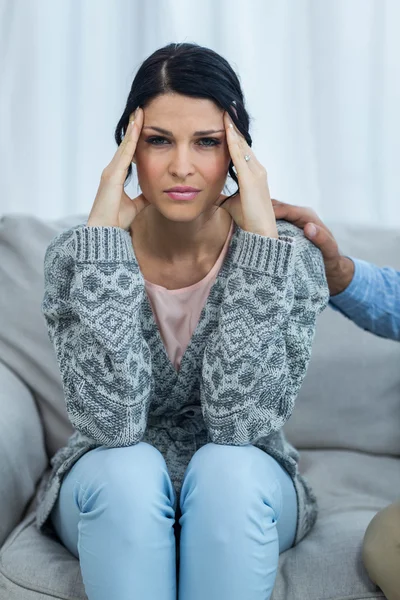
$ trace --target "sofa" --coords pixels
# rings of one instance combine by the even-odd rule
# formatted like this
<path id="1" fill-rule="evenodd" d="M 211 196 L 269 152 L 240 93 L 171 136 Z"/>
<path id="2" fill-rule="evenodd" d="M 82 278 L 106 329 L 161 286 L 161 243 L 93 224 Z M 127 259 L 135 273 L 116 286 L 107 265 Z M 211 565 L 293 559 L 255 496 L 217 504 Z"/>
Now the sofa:
<path id="1" fill-rule="evenodd" d="M 300 470 L 311 484 L 319 501 L 319 517 L 312 531 L 298 546 L 281 554 L 272 600 L 375 600 L 386 598 L 379 587 L 370 580 L 361 560 L 362 542 L 367 526 L 377 512 L 400 497 L 400 344 L 362 330 L 329 306 L 318 318 L 311 362 L 292 415 L 284 428 L 285 436 L 300 452 Z M 62 545 L 51 526 L 39 533 L 35 524 L 36 496 L 42 477 L 50 467 L 49 460 L 59 447 L 64 445 L 73 430 L 65 409 L 61 381 L 54 351 L 49 339 L 40 307 L 43 295 L 43 262 L 46 246 L 61 231 L 86 220 L 87 215 L 75 215 L 47 222 L 27 214 L 4 214 L 0 220 L 0 600 L 82 600 L 86 598 L 78 560 Z M 343 253 L 371 261 L 381 266 L 390 265 L 400 269 L 400 233 L 396 230 L 329 223 Z"/>

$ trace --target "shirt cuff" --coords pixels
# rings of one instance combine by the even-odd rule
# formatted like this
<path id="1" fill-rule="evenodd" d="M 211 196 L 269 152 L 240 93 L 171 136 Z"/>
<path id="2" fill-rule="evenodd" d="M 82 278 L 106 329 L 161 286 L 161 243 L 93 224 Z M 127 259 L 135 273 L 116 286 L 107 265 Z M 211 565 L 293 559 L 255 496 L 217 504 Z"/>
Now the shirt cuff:
<path id="1" fill-rule="evenodd" d="M 349 316 L 351 314 L 355 312 L 359 304 L 362 303 L 368 290 L 372 278 L 373 266 L 366 261 L 348 256 L 347 257 L 354 262 L 355 269 L 352 281 L 350 283 L 345 290 L 340 293 L 330 297 L 329 303 L 333 309 L 338 310 Z"/>

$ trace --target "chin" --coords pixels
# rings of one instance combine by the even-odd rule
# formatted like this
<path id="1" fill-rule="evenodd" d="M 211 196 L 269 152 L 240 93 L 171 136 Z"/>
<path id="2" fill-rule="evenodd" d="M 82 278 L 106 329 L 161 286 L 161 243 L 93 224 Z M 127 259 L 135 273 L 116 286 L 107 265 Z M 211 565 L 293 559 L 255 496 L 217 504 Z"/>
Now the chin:
<path id="1" fill-rule="evenodd" d="M 170 210 L 166 209 L 158 211 L 166 218 L 171 221 L 178 222 L 191 222 L 199 217 L 204 211 L 197 209 L 197 210 L 193 207 L 185 207 L 183 208 L 179 206 L 174 208 Z"/>
<path id="2" fill-rule="evenodd" d="M 174 221 L 188 222 L 192 221 L 208 210 L 212 209 L 212 206 L 204 206 L 203 203 L 194 201 L 179 201 L 173 200 L 166 196 L 166 200 L 159 202 L 150 202 L 154 209 L 160 213 L 167 219 Z"/>

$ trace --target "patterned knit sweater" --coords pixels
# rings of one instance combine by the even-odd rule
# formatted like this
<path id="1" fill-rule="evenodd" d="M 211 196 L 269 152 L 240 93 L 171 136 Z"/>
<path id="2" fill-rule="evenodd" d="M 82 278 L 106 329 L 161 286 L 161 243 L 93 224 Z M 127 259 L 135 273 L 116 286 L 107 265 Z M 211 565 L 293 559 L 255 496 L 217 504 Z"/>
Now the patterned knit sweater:
<path id="1" fill-rule="evenodd" d="M 312 530 L 318 514 L 317 500 L 306 478 L 298 472 L 299 453 L 286 439 L 282 429 L 294 410 L 295 400 L 309 365 L 317 315 L 328 305 L 329 294 L 321 252 L 304 236 L 303 230 L 285 221 L 277 221 L 279 240 L 242 230 L 236 225 L 222 266 L 211 289 L 197 325 L 177 371 L 168 356 L 152 311 L 129 231 L 116 227 L 78 225 L 57 235 L 47 248 L 44 261 L 45 287 L 42 309 L 59 365 L 68 415 L 75 430 L 65 446 L 57 451 L 39 489 L 36 522 L 39 529 L 47 527 L 48 518 L 57 498 L 63 476 L 84 453 L 98 446 L 123 447 L 145 441 L 158 449 L 164 456 L 178 499 L 185 470 L 194 453 L 206 443 L 237 445 L 252 444 L 273 456 L 291 476 L 297 493 L 298 511 L 295 545 Z"/>

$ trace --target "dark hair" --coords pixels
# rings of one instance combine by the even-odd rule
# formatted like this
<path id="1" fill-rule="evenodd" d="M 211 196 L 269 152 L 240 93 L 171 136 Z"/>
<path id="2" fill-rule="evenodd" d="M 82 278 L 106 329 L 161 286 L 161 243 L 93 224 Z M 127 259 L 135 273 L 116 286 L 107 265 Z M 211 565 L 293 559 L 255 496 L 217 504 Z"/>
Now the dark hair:
<path id="1" fill-rule="evenodd" d="M 124 111 L 116 127 L 115 134 L 115 140 L 119 146 L 127 128 L 130 116 L 138 106 L 144 108 L 157 96 L 168 93 L 175 93 L 198 98 L 207 98 L 214 101 L 218 106 L 227 111 L 235 124 L 250 146 L 252 145 L 252 139 L 249 133 L 249 116 L 244 105 L 244 99 L 239 79 L 227 60 L 213 50 L 194 43 L 171 43 L 157 50 L 152 54 L 141 64 L 133 81 Z M 236 194 L 239 190 L 238 179 L 231 160 L 229 167 L 229 174 L 238 186 L 237 190 L 232 196 Z M 125 182 L 129 179 L 132 172 L 132 166 L 130 164 Z M 238 115 L 232 108 L 233 103 Z"/>

